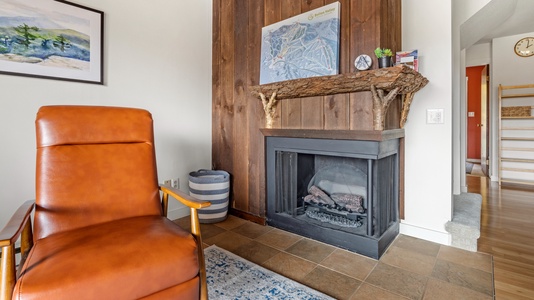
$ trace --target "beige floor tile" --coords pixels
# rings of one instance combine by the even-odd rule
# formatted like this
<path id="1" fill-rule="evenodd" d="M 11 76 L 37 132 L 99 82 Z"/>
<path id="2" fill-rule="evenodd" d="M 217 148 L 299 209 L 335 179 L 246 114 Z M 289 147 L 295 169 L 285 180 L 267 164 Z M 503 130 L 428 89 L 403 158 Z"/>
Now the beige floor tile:
<path id="1" fill-rule="evenodd" d="M 261 265 L 277 273 L 294 280 L 301 282 L 307 274 L 308 274 L 318 265 L 306 260 L 284 252 L 281 252 L 265 262 Z"/>
<path id="2" fill-rule="evenodd" d="M 241 246 L 234 250 L 234 253 L 239 256 L 256 264 L 260 265 L 280 252 L 281 251 L 253 240 Z"/>
<path id="3" fill-rule="evenodd" d="M 463 265 L 469 267 L 475 268 L 487 272 L 493 272 L 492 256 L 488 254 L 482 253 L 472 252 L 465 250 L 447 246 L 441 245 L 440 251 L 438 255 L 438 259 L 452 262 Z"/>
<path id="4" fill-rule="evenodd" d="M 306 238 L 299 241 L 287 249 L 286 252 L 290 253 L 295 255 L 306 259 L 316 263 L 320 263 L 322 261 L 333 252 L 336 248 L 332 246 Z"/>
<path id="5" fill-rule="evenodd" d="M 351 296 L 361 284 L 361 281 L 334 271 L 319 266 L 313 270 L 303 279 L 302 283 L 308 286 L 338 299 L 349 299 Z"/>
<path id="6" fill-rule="evenodd" d="M 201 231 L 203 240 L 204 239 L 210 238 L 221 233 L 225 232 L 226 230 L 214 224 L 200 224 L 201 226 Z M 190 218 L 189 216 L 172 221 L 175 223 L 179 225 L 180 227 L 189 232 L 191 231 Z"/>
<path id="7" fill-rule="evenodd" d="M 240 247 L 245 244 L 250 243 L 251 239 L 236 233 L 229 231 L 225 232 L 210 238 L 202 240 L 209 245 L 216 245 L 231 252 L 233 252 Z"/>
<path id="8" fill-rule="evenodd" d="M 228 215 L 227 219 L 221 222 L 214 224 L 224 229 L 229 230 L 233 229 L 242 225 L 245 223 L 249 222 L 245 220 L 231 215 Z"/>
<path id="9" fill-rule="evenodd" d="M 413 237 L 400 234 L 395 240 L 392 245 L 419 253 L 425 255 L 432 256 L 436 257 L 439 254 L 440 244 L 435 243 Z"/>
<path id="10" fill-rule="evenodd" d="M 428 277 L 408 271 L 379 262 L 378 264 L 366 280 L 366 282 L 384 289 L 411 299 L 420 299 L 423 295 Z"/>
<path id="11" fill-rule="evenodd" d="M 258 238 L 260 236 L 274 229 L 272 227 L 260 225 L 252 222 L 247 222 L 231 230 L 232 231 L 252 239 Z"/>
<path id="12" fill-rule="evenodd" d="M 336 249 L 334 252 L 321 262 L 321 265 L 360 280 L 363 281 L 371 272 L 375 267 L 377 265 L 378 261 L 355 253 L 340 249 Z"/>
<path id="13" fill-rule="evenodd" d="M 456 285 L 445 282 L 434 278 L 430 278 L 427 284 L 426 290 L 424 296 L 423 300 L 447 300 L 451 299 L 460 300 L 490 300 L 494 297 L 485 294 Z"/>
<path id="14" fill-rule="evenodd" d="M 215 225 L 209 224 L 201 224 L 201 229 L 202 239 L 208 239 L 222 233 L 226 232 L 227 231 Z"/>
<path id="15" fill-rule="evenodd" d="M 383 289 L 374 286 L 366 283 L 363 283 L 353 296 L 349 299 L 354 300 L 398 300 L 409 299 L 400 295 L 392 293 Z"/>
<path id="16" fill-rule="evenodd" d="M 284 250 L 291 246 L 303 238 L 301 236 L 284 231 L 275 228 L 274 229 L 262 235 L 255 239 L 257 241 L 277 249 Z"/>
<path id="17" fill-rule="evenodd" d="M 436 260 L 435 256 L 430 256 L 417 252 L 396 246 L 391 246 L 381 258 L 380 260 L 381 262 L 423 275 L 427 276 L 431 275 L 435 264 Z"/>
<path id="18" fill-rule="evenodd" d="M 432 277 L 452 284 L 473 290 L 489 295 L 493 295 L 493 281 L 492 274 L 487 272 L 446 261 L 438 259 L 432 275 Z"/>

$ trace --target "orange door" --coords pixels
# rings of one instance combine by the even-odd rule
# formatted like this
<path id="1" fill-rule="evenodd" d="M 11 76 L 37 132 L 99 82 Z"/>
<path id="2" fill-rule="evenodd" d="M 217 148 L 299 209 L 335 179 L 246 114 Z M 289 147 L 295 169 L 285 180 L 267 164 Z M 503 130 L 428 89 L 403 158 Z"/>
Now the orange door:
<path id="1" fill-rule="evenodd" d="M 467 87 L 467 110 L 468 114 L 467 119 L 467 159 L 481 159 L 481 117 L 481 82 L 482 72 L 485 66 L 466 67 Z"/>

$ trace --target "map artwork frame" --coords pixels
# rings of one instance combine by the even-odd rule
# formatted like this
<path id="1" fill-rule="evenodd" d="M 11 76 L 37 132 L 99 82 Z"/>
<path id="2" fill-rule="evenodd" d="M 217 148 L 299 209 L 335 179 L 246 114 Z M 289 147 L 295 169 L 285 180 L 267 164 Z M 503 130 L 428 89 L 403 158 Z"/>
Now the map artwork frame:
<path id="1" fill-rule="evenodd" d="M 261 28 L 262 30 L 260 74 L 260 84 L 265 84 L 289 80 L 319 76 L 335 75 L 339 73 L 340 18 L 340 1 L 330 4 Z"/>
<path id="2" fill-rule="evenodd" d="M 52 79 L 98 84 L 103 84 L 104 12 L 62 0 L 0 0 L 0 74 Z"/>

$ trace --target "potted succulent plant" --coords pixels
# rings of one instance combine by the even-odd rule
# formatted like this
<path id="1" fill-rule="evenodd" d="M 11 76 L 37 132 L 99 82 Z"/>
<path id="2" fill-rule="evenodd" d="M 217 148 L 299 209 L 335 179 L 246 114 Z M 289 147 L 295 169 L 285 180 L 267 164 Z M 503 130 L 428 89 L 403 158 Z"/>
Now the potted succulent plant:
<path id="1" fill-rule="evenodd" d="M 391 50 L 392 49 L 377 47 L 374 51 L 375 54 L 378 60 L 379 69 L 380 68 L 391 67 L 392 65 L 392 58 L 393 54 Z"/>

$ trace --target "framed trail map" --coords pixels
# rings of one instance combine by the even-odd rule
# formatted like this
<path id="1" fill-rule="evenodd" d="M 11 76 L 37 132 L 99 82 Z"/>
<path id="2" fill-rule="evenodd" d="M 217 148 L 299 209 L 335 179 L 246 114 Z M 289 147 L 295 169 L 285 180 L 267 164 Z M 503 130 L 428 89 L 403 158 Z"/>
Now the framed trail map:
<path id="1" fill-rule="evenodd" d="M 53 0 L 0 0 L 0 74 L 4 74 L 56 79 L 103 84 L 103 12 L 65 1 Z"/>
<path id="2" fill-rule="evenodd" d="M 340 5 L 339 1 L 310 11 L 262 28 L 261 58 L 260 73 L 260 84 L 264 84 L 286 80 L 338 74 L 339 70 Z"/>

